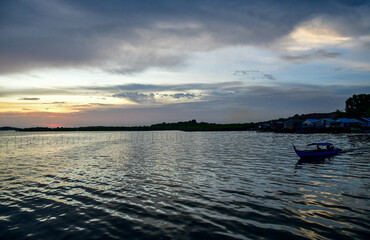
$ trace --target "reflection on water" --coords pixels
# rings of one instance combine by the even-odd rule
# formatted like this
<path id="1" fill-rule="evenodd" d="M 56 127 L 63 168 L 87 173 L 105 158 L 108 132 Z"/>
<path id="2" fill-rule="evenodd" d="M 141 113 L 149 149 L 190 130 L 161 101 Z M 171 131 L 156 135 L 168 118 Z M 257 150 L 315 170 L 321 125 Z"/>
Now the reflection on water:
<path id="1" fill-rule="evenodd" d="M 332 135 L 324 134 L 306 135 L 242 132 L 212 132 L 208 133 L 164 132 L 78 132 L 32 133 L 4 132 L 0 135 L 0 238 L 5 239 L 29 238 L 33 239 L 96 238 L 161 238 L 192 239 L 196 238 L 247 239 L 265 238 L 278 239 L 304 238 L 309 239 L 338 239 L 351 238 L 364 239 L 370 234 L 369 227 L 369 166 L 370 140 L 367 134 L 350 134 Z M 327 141 L 346 150 L 344 153 L 329 159 L 322 159 L 315 162 L 305 162 L 299 161 L 292 147 L 293 143 L 297 145 Z"/>
<path id="2" fill-rule="evenodd" d="M 310 164 L 332 164 L 333 159 L 334 161 L 334 156 L 330 157 L 319 157 L 305 158 L 301 158 L 297 161 L 296 166 L 297 167 L 301 166 L 299 165 Z"/>

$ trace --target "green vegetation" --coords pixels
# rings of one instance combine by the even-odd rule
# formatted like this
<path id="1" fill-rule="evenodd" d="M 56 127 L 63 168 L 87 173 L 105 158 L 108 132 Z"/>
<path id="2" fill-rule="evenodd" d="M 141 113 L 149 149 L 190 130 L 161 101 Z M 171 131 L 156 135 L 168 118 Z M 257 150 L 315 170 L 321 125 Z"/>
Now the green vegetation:
<path id="1" fill-rule="evenodd" d="M 9 127 L 0 127 L 0 131 L 8 131 L 15 130 L 19 130 L 19 128 Z"/>
<path id="2" fill-rule="evenodd" d="M 363 117 L 370 117 L 370 94 L 361 94 L 357 95 L 355 94 L 346 100 L 346 104 L 345 111 L 336 110 L 335 112 L 327 113 L 318 113 L 302 114 L 300 115 L 296 114 L 293 116 L 286 118 L 281 118 L 273 120 L 266 121 L 260 123 L 265 123 L 279 121 L 283 121 L 283 122 L 294 119 L 297 120 L 313 119 L 330 118 L 336 119 L 339 118 L 357 118 L 359 119 Z"/>
<path id="3" fill-rule="evenodd" d="M 360 94 L 358 95 L 354 94 L 353 96 L 346 100 L 346 108 L 345 106 L 346 114 L 350 117 L 357 118 L 366 117 L 370 117 L 370 94 Z"/>

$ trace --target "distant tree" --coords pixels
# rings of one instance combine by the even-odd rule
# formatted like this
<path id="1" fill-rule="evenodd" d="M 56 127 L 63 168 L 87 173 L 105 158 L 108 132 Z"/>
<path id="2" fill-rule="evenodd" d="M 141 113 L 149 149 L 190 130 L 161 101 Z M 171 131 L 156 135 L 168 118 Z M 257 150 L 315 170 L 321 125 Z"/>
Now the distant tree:
<path id="1" fill-rule="evenodd" d="M 354 95 L 346 100 L 346 105 L 345 109 L 348 116 L 356 118 L 364 117 L 368 117 L 370 113 L 370 94 L 360 94 L 358 95 L 354 94 Z"/>
<path id="2" fill-rule="evenodd" d="M 335 113 L 335 118 L 342 118 L 346 117 L 346 113 L 342 111 L 341 112 L 338 108 Z"/>

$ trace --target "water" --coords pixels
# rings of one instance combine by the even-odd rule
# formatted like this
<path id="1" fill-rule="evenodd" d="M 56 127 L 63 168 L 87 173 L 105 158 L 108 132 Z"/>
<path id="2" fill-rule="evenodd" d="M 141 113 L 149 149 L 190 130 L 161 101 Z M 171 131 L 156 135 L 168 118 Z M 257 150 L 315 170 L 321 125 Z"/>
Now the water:
<path id="1" fill-rule="evenodd" d="M 191 133 L 175 132 L 66 132 L 32 133 L 4 132 L 0 134 L 0 239 L 7 239 L 213 239 L 366 239 L 370 234 L 370 178 L 370 135 L 358 134 L 331 135 L 327 134 L 304 135 L 245 132 L 197 132 Z M 306 143 L 328 141 L 347 150 L 342 154 L 319 164 L 299 164 L 291 144 L 302 146 Z"/>

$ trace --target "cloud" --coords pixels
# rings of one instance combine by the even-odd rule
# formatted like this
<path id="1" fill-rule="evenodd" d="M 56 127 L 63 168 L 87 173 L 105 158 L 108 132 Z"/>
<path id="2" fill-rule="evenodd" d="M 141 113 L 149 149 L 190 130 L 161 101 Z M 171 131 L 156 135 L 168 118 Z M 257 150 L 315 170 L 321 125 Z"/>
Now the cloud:
<path id="1" fill-rule="evenodd" d="M 271 74 L 263 74 L 263 76 L 267 79 L 272 80 L 276 80 L 276 78 Z"/>
<path id="2" fill-rule="evenodd" d="M 148 104 L 161 103 L 156 100 L 156 97 L 160 98 L 164 98 L 165 100 L 162 99 L 162 103 L 168 101 L 168 98 L 179 99 L 193 99 L 195 98 L 195 94 L 191 93 L 178 93 L 172 94 L 162 93 L 162 91 L 154 92 L 149 92 L 142 91 L 144 92 L 123 92 L 116 94 L 112 95 L 113 97 L 124 98 L 128 99 L 136 103 L 142 104 L 144 105 Z M 160 89 L 160 85 L 155 88 Z M 166 90 L 170 90 L 167 87 Z"/>
<path id="3" fill-rule="evenodd" d="M 338 52 L 322 50 L 323 49 L 307 53 L 300 53 L 293 55 L 282 55 L 281 58 L 287 61 L 289 61 L 298 64 L 312 60 L 316 60 L 328 58 L 335 58 L 342 55 L 342 53 Z"/>
<path id="4" fill-rule="evenodd" d="M 178 1 L 166 0 L 157 2 L 137 1 L 111 1 L 109 5 L 98 1 L 79 1 L 63 0 L 59 1 L 32 0 L 28 1 L 0 1 L 0 73 L 10 73 L 26 71 L 39 68 L 99 68 L 111 73 L 120 74 L 131 74 L 141 72 L 153 67 L 169 68 L 185 64 L 185 59 L 194 52 L 202 52 L 232 46 L 244 46 L 249 45 L 265 47 L 287 35 L 302 23 L 322 15 L 330 28 L 347 36 L 358 37 L 369 35 L 369 2 L 337 1 L 271 1 L 213 1 L 209 0 L 191 1 Z"/>
<path id="5" fill-rule="evenodd" d="M 124 98 L 130 99 L 132 101 L 138 103 L 154 103 L 155 101 L 154 94 L 152 93 L 147 93 L 129 92 L 122 92 L 124 93 L 114 94 L 113 97 Z"/>
<path id="6" fill-rule="evenodd" d="M 72 89 L 67 90 L 64 88 L 54 88 L 50 89 L 40 88 L 18 89 L 18 90 L 2 88 L 0 90 L 0 97 L 16 96 L 23 95 L 44 95 L 42 96 L 49 95 L 74 95 L 78 89 L 76 89 L 70 90 Z"/>
<path id="7" fill-rule="evenodd" d="M 177 84 L 141 84 L 137 83 L 120 85 L 106 86 L 82 87 L 78 89 L 81 89 L 95 91 L 106 91 L 110 92 L 119 91 L 130 91 L 145 92 L 150 91 L 148 92 L 173 91 L 185 91 L 192 90 L 196 89 L 201 90 L 220 89 L 235 86 L 239 86 L 244 83 L 240 81 L 227 81 L 229 82 L 207 83 L 199 83 Z"/>
<path id="8" fill-rule="evenodd" d="M 129 98 L 141 103 L 139 107 L 129 107 L 97 103 L 82 104 L 72 106 L 78 111 L 70 113 L 50 113 L 29 111 L 21 113 L 12 113 L 6 112 L 0 113 L 0 125 L 23 126 L 33 126 L 57 123 L 67 126 L 112 125 L 134 125 L 149 124 L 161 122 L 173 122 L 194 119 L 200 121 L 224 123 L 229 122 L 239 122 L 262 121 L 299 114 L 314 112 L 329 112 L 344 108 L 346 99 L 351 97 L 354 93 L 358 94 L 370 92 L 370 86 L 365 84 L 356 86 L 332 85 L 327 86 L 302 84 L 282 84 L 269 86 L 236 84 L 227 89 L 226 84 L 219 84 L 217 89 L 212 83 L 208 89 L 206 84 L 199 85 L 205 93 L 194 97 L 191 101 L 174 101 L 170 103 L 153 104 L 153 97 L 158 96 L 153 92 L 144 92 L 122 93 L 118 97 Z M 189 89 L 188 84 L 176 87 Z M 177 96 L 187 96 L 184 92 Z M 192 98 L 191 92 L 187 95 Z"/>
<path id="9" fill-rule="evenodd" d="M 325 86 L 293 83 L 277 83 L 266 85 L 247 85 L 240 81 L 230 81 L 232 82 L 188 84 L 175 84 L 171 85 L 165 84 L 132 84 L 120 85 L 71 88 L 70 91 L 76 95 L 89 96 L 85 93 L 93 91 L 95 95 L 109 95 L 114 98 L 124 98 L 136 103 L 140 104 L 140 107 L 151 106 L 154 104 L 163 106 L 170 103 L 175 103 L 171 99 L 177 99 L 176 103 L 183 102 L 188 102 L 187 100 L 194 102 L 209 102 L 213 101 L 228 102 L 238 105 L 250 104 L 257 106 L 269 103 L 273 104 L 281 101 L 276 98 L 289 99 L 283 107 L 293 106 L 299 101 L 307 101 L 306 106 L 315 105 L 316 101 L 311 99 L 321 99 L 320 95 L 332 94 L 340 97 L 345 96 L 350 96 L 354 93 L 369 92 L 370 90 L 368 85 L 343 86 L 334 84 Z M 33 97 L 19 98 L 19 100 L 38 100 L 41 98 Z M 96 101 L 95 105 L 108 106 L 105 102 Z M 68 102 L 51 102 L 51 104 L 58 105 L 63 105 Z M 238 74 L 246 72 L 248 74 L 251 72 L 239 70 Z M 58 88 L 53 89 L 54 94 L 58 94 Z M 42 91 L 38 89 L 32 89 L 38 94 Z M 251 70 L 252 73 L 257 73 L 263 75 L 259 71 Z M 64 94 L 64 89 L 60 88 L 61 94 Z M 228 107 L 232 107 L 231 103 Z"/>
<path id="10" fill-rule="evenodd" d="M 19 98 L 18 100 L 34 101 L 40 100 L 40 98 L 30 97 L 26 98 L 28 97 L 24 98 Z"/>
<path id="11" fill-rule="evenodd" d="M 276 80 L 275 76 L 271 74 L 265 73 L 261 71 L 257 70 L 238 70 L 233 73 L 234 76 L 244 77 L 249 79 L 254 80 L 258 79 L 259 80 L 261 79 L 274 80 L 272 81 Z"/>
<path id="12" fill-rule="evenodd" d="M 179 93 L 171 95 L 173 98 L 179 99 L 184 98 L 189 99 L 193 99 L 195 96 L 195 94 L 189 93 Z"/>

